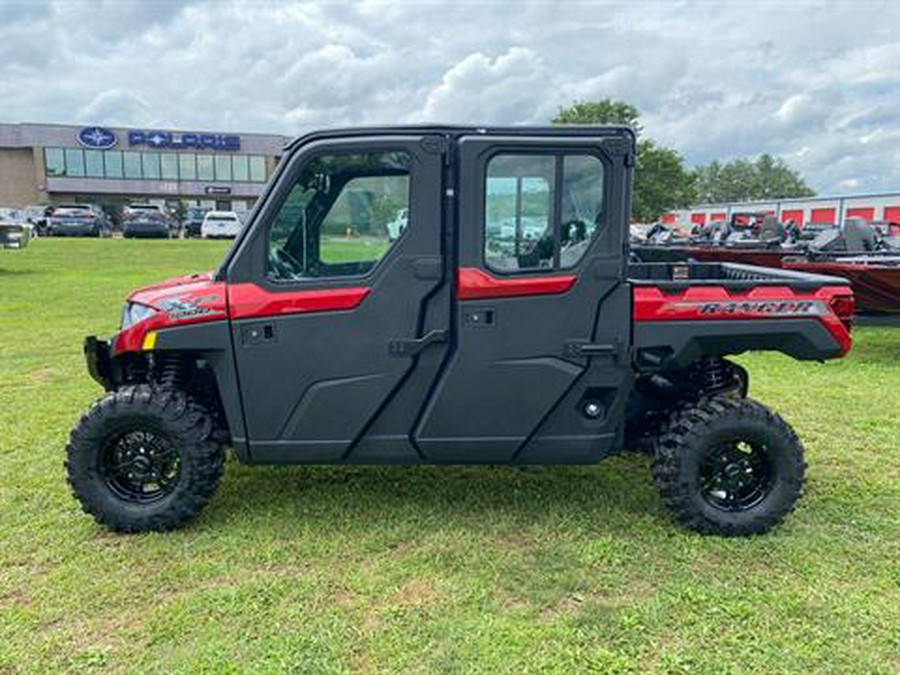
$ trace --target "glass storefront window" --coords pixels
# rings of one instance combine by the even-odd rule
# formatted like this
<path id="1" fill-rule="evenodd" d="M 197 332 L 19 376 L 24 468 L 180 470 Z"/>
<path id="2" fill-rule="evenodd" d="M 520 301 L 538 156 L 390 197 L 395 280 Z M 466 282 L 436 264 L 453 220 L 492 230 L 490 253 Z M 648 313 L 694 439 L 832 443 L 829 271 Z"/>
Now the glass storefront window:
<path id="1" fill-rule="evenodd" d="M 164 180 L 178 180 L 178 155 L 171 153 L 164 153 L 160 155 L 161 167 L 161 178 Z"/>
<path id="2" fill-rule="evenodd" d="M 123 178 L 122 151 L 108 151 L 103 153 L 104 155 L 105 167 L 105 176 L 108 178 Z"/>
<path id="3" fill-rule="evenodd" d="M 232 155 L 233 175 L 233 179 L 236 181 L 249 181 L 249 172 L 248 159 L 247 155 Z"/>
<path id="4" fill-rule="evenodd" d="M 104 175 L 104 169 L 103 152 L 96 150 L 85 150 L 84 153 L 86 172 L 86 176 L 94 178 L 102 178 Z"/>
<path id="5" fill-rule="evenodd" d="M 143 175 L 144 179 L 151 179 L 158 180 L 160 176 L 160 157 L 158 153 L 143 153 L 142 158 Z"/>
<path id="6" fill-rule="evenodd" d="M 263 156 L 249 156 L 250 180 L 256 182 L 265 182 L 266 178 L 265 159 Z"/>
<path id="7" fill-rule="evenodd" d="M 197 156 L 197 176 L 199 180 L 209 181 L 214 180 L 213 156 L 211 155 L 201 154 Z"/>
<path id="8" fill-rule="evenodd" d="M 64 153 L 61 148 L 45 148 L 44 152 L 45 160 L 45 170 L 48 177 L 65 175 L 65 162 Z"/>
<path id="9" fill-rule="evenodd" d="M 124 174 L 126 178 L 135 179 L 139 179 L 142 177 L 141 166 L 141 153 L 125 151 L 123 154 L 124 164 Z"/>
<path id="10" fill-rule="evenodd" d="M 79 177 L 85 176 L 84 157 L 82 150 L 78 149 L 65 149 L 66 176 Z"/>
<path id="11" fill-rule="evenodd" d="M 216 180 L 231 181 L 231 157 L 228 155 L 215 155 L 215 176 Z"/>
<path id="12" fill-rule="evenodd" d="M 192 153 L 183 153 L 178 155 L 180 180 L 196 180 L 196 174 L 195 155 Z"/>

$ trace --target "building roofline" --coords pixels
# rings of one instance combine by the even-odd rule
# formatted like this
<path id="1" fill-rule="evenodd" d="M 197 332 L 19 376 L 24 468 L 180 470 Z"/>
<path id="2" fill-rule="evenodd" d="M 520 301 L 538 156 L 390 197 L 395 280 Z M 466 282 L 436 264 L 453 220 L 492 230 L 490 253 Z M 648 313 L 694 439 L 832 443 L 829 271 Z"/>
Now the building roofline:
<path id="1" fill-rule="evenodd" d="M 775 203 L 791 203 L 821 201 L 836 201 L 852 199 L 867 199 L 900 196 L 900 187 L 896 190 L 884 192 L 818 196 L 805 197 L 775 198 L 762 200 L 736 201 L 697 204 L 683 209 L 675 209 L 672 211 L 684 211 L 702 209 L 763 205 Z"/>
<path id="2" fill-rule="evenodd" d="M 286 143 L 294 138 L 292 134 L 256 132 L 232 131 L 214 130 L 191 127 L 176 128 L 165 126 L 143 125 L 95 124 L 99 126 L 115 129 L 152 129 L 157 131 L 181 133 L 188 130 L 192 133 L 227 135 L 254 136 L 284 139 Z M 0 128 L 6 127 L 11 128 L 36 127 L 79 129 L 95 126 L 91 123 L 78 124 L 45 122 L 0 122 Z"/>

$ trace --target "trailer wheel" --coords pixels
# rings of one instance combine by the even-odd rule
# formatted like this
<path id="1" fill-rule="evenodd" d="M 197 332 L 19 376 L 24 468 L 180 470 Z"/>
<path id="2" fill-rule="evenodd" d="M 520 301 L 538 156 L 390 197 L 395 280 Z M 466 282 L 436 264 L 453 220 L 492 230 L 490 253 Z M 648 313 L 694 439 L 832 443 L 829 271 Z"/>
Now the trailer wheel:
<path id="1" fill-rule="evenodd" d="M 780 522 L 793 508 L 802 491 L 805 467 L 802 445 L 793 429 L 779 416 L 756 401 L 719 396 L 685 406 L 672 413 L 656 441 L 652 472 L 663 501 L 681 523 L 701 533 L 733 536 L 765 533 Z"/>
<path id="2" fill-rule="evenodd" d="M 223 471 L 224 455 L 221 446 L 212 440 L 213 420 L 208 412 L 181 392 L 139 385 L 125 387 L 107 395 L 92 406 L 71 432 L 67 450 L 66 468 L 71 489 L 85 511 L 93 516 L 96 521 L 118 532 L 166 531 L 176 528 L 192 518 L 204 507 L 216 490 Z"/>

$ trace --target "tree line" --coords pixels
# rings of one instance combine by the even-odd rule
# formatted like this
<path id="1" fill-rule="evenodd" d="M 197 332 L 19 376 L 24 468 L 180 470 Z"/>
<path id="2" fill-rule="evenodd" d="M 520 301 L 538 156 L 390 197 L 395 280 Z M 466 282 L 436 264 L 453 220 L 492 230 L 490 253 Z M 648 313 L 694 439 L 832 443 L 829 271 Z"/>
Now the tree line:
<path id="1" fill-rule="evenodd" d="M 712 203 L 814 196 L 815 192 L 808 186 L 801 175 L 786 164 L 783 160 L 764 153 L 755 158 L 740 158 L 725 162 L 716 161 L 690 169 L 685 167 L 683 159 L 677 151 L 662 146 L 651 139 L 643 137 L 639 109 L 627 103 L 610 99 L 596 101 L 579 101 L 566 108 L 561 108 L 551 122 L 555 124 L 627 124 L 633 127 L 638 137 L 632 215 L 633 220 L 645 222 L 656 221 L 664 212 L 698 203 Z"/>

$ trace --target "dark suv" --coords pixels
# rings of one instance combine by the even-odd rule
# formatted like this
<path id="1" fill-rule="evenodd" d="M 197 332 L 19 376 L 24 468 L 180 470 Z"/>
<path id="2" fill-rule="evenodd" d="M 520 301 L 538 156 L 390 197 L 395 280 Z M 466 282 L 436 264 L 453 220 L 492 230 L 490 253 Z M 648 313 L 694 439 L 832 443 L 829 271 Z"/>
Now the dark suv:
<path id="1" fill-rule="evenodd" d="M 204 207 L 189 207 L 185 213 L 185 217 L 182 222 L 182 227 L 185 237 L 201 237 L 201 228 L 205 214 L 212 209 Z"/>
<path id="2" fill-rule="evenodd" d="M 63 204 L 56 207 L 48 218 L 47 230 L 50 235 L 57 236 L 84 236 L 107 237 L 112 235 L 112 224 L 105 212 L 98 206 L 87 204 Z"/>

